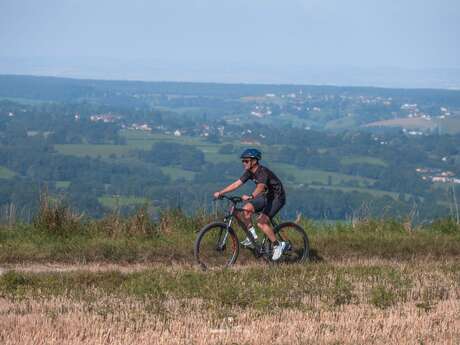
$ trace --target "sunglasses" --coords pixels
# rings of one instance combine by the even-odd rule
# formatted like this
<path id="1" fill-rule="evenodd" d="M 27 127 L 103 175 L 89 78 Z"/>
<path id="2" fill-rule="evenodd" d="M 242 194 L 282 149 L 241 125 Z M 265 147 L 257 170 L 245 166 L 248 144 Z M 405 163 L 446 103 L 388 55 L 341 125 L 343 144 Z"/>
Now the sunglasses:
<path id="1" fill-rule="evenodd" d="M 243 164 L 247 164 L 251 162 L 251 160 L 247 159 L 243 159 L 242 162 Z"/>

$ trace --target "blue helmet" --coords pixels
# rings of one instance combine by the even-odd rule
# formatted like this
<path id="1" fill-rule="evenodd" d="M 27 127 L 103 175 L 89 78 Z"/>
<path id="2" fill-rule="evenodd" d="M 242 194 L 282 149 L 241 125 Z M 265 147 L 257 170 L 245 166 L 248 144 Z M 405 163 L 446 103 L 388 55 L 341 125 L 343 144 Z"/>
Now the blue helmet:
<path id="1" fill-rule="evenodd" d="M 241 158 L 250 158 L 258 160 L 261 160 L 262 158 L 262 154 L 258 149 L 250 148 L 245 150 L 244 150 L 240 157 Z"/>

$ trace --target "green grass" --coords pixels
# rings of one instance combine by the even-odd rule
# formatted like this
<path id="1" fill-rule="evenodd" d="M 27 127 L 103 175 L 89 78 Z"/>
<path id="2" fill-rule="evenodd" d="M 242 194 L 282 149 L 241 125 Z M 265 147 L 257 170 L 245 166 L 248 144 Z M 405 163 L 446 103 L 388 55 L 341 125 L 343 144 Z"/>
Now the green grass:
<path id="1" fill-rule="evenodd" d="M 172 180 L 184 179 L 188 181 L 190 181 L 194 179 L 195 173 L 191 171 L 185 170 L 179 167 L 168 166 L 166 167 L 162 167 L 161 169 L 163 173 L 171 177 Z"/>
<path id="2" fill-rule="evenodd" d="M 116 209 L 120 207 L 134 205 L 140 205 L 140 206 L 149 204 L 149 200 L 146 198 L 136 197 L 130 196 L 132 197 L 122 196 L 117 197 L 115 196 L 104 196 L 98 198 L 99 202 L 104 206 L 111 209 Z"/>
<path id="3" fill-rule="evenodd" d="M 331 172 L 324 171 L 320 170 L 304 169 L 291 165 L 282 163 L 275 163 L 271 165 L 277 171 L 281 171 L 294 177 L 296 183 L 303 184 L 309 184 L 314 183 L 327 184 L 330 176 L 332 185 L 338 185 L 342 183 L 342 182 L 355 181 L 362 187 L 366 187 L 372 185 L 375 181 L 375 180 L 368 178 L 354 176 Z"/>
<path id="4" fill-rule="evenodd" d="M 15 172 L 5 167 L 0 166 L 0 178 L 7 179 L 9 179 L 15 176 L 16 174 Z"/>
<path id="5" fill-rule="evenodd" d="M 55 188 L 62 189 L 66 189 L 70 186 L 71 182 L 69 181 L 56 181 L 55 186 L 57 187 Z"/>
<path id="6" fill-rule="evenodd" d="M 288 113 L 283 113 L 278 116 L 274 117 L 272 116 L 268 116 L 261 119 L 257 119 L 257 123 L 258 122 L 262 124 L 271 125 L 275 124 L 278 125 L 285 124 L 296 127 L 302 127 L 311 126 L 315 123 L 308 119 L 304 119 L 292 114 Z M 247 122 L 249 123 L 255 119 L 252 115 Z M 247 118 L 247 114 L 243 117 Z"/>
<path id="7" fill-rule="evenodd" d="M 128 145 L 143 148 L 145 147 L 150 148 L 153 143 L 164 141 L 171 141 L 184 144 L 197 145 L 206 145 L 204 137 L 178 136 L 174 136 L 173 134 L 153 133 L 141 131 L 131 130 L 123 130 L 119 133 L 127 139 Z M 207 145 L 213 145 L 215 144 L 209 143 Z"/>
<path id="8" fill-rule="evenodd" d="M 384 160 L 377 158 L 369 156 L 347 156 L 340 159 L 341 163 L 346 165 L 361 164 L 365 164 L 376 165 L 384 167 L 387 167 L 388 165 Z"/>
<path id="9" fill-rule="evenodd" d="M 33 224 L 13 227 L 0 228 L 0 263 L 31 262 L 90 262 L 101 261 L 124 262 L 168 262 L 173 259 L 178 262 L 193 263 L 193 244 L 198 230 L 211 221 L 216 220 L 214 216 L 205 214 L 189 217 L 178 211 L 170 211 L 162 214 L 159 220 L 153 222 L 142 209 L 132 216 L 123 218 L 113 213 L 100 220 L 81 219 L 59 207 L 42 211 Z M 304 220 L 300 223 L 309 235 L 313 258 L 327 260 L 353 258 L 379 258 L 399 260 L 409 260 L 428 257 L 436 259 L 454 258 L 460 256 L 460 227 L 447 220 L 435 223 L 431 226 L 408 232 L 401 223 L 390 220 L 376 220 L 364 221 L 355 225 L 343 223 L 320 224 Z M 238 262 L 253 262 L 256 260 L 247 252 L 243 250 Z M 127 199 L 123 202 L 139 202 L 144 201 L 139 199 Z M 238 229 L 238 236 L 243 239 L 243 233 Z M 114 199 L 108 201 L 113 205 Z"/>
<path id="10" fill-rule="evenodd" d="M 55 149 L 60 153 L 65 155 L 69 155 L 83 157 L 87 156 L 95 158 L 101 156 L 99 157 L 107 158 L 113 154 L 123 156 L 128 155 L 130 150 L 132 150 L 132 148 L 126 145 L 113 145 L 107 144 L 103 145 L 89 144 L 56 144 Z"/>
<path id="11" fill-rule="evenodd" d="M 304 225 L 311 238 L 311 246 L 318 251 L 319 255 L 327 259 L 356 258 L 383 258 L 393 260 L 409 260 L 413 258 L 430 258 L 455 257 L 456 253 L 460 248 L 460 243 L 454 245 L 448 242 L 460 240 L 460 226 L 456 226 L 450 222 L 444 222 L 436 223 L 430 227 L 416 229 L 411 232 L 406 231 L 402 223 L 391 220 L 371 220 L 361 222 L 356 225 L 340 223 L 332 224 Z"/>
<path id="12" fill-rule="evenodd" d="M 399 195 L 398 193 L 379 190 L 370 188 L 348 187 L 337 186 L 317 185 L 310 185 L 307 187 L 311 188 L 333 190 L 337 190 L 345 192 L 354 192 L 367 193 L 377 197 L 388 196 L 394 198 L 392 199 L 397 199 Z"/>

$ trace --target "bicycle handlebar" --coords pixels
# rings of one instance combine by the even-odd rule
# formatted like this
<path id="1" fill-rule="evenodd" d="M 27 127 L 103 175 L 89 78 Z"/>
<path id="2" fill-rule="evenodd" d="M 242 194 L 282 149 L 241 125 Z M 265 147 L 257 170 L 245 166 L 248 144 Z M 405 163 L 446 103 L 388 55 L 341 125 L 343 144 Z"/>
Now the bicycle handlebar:
<path id="1" fill-rule="evenodd" d="M 213 199 L 215 200 L 222 199 L 226 199 L 230 201 L 231 202 L 236 205 L 237 204 L 243 201 L 241 197 L 237 196 L 230 196 L 222 195 L 218 198 Z"/>

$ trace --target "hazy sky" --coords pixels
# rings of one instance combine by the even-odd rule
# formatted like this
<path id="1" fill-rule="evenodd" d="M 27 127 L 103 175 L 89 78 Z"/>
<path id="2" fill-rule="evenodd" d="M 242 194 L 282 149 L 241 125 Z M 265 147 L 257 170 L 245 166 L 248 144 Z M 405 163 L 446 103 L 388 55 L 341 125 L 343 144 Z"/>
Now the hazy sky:
<path id="1" fill-rule="evenodd" d="M 460 0 L 198 0 L 0 0 L 0 58 L 40 57 L 75 58 L 153 59 L 183 63 L 187 62 L 220 65 L 237 64 L 275 66 L 336 66 L 426 68 L 460 68 Z"/>

